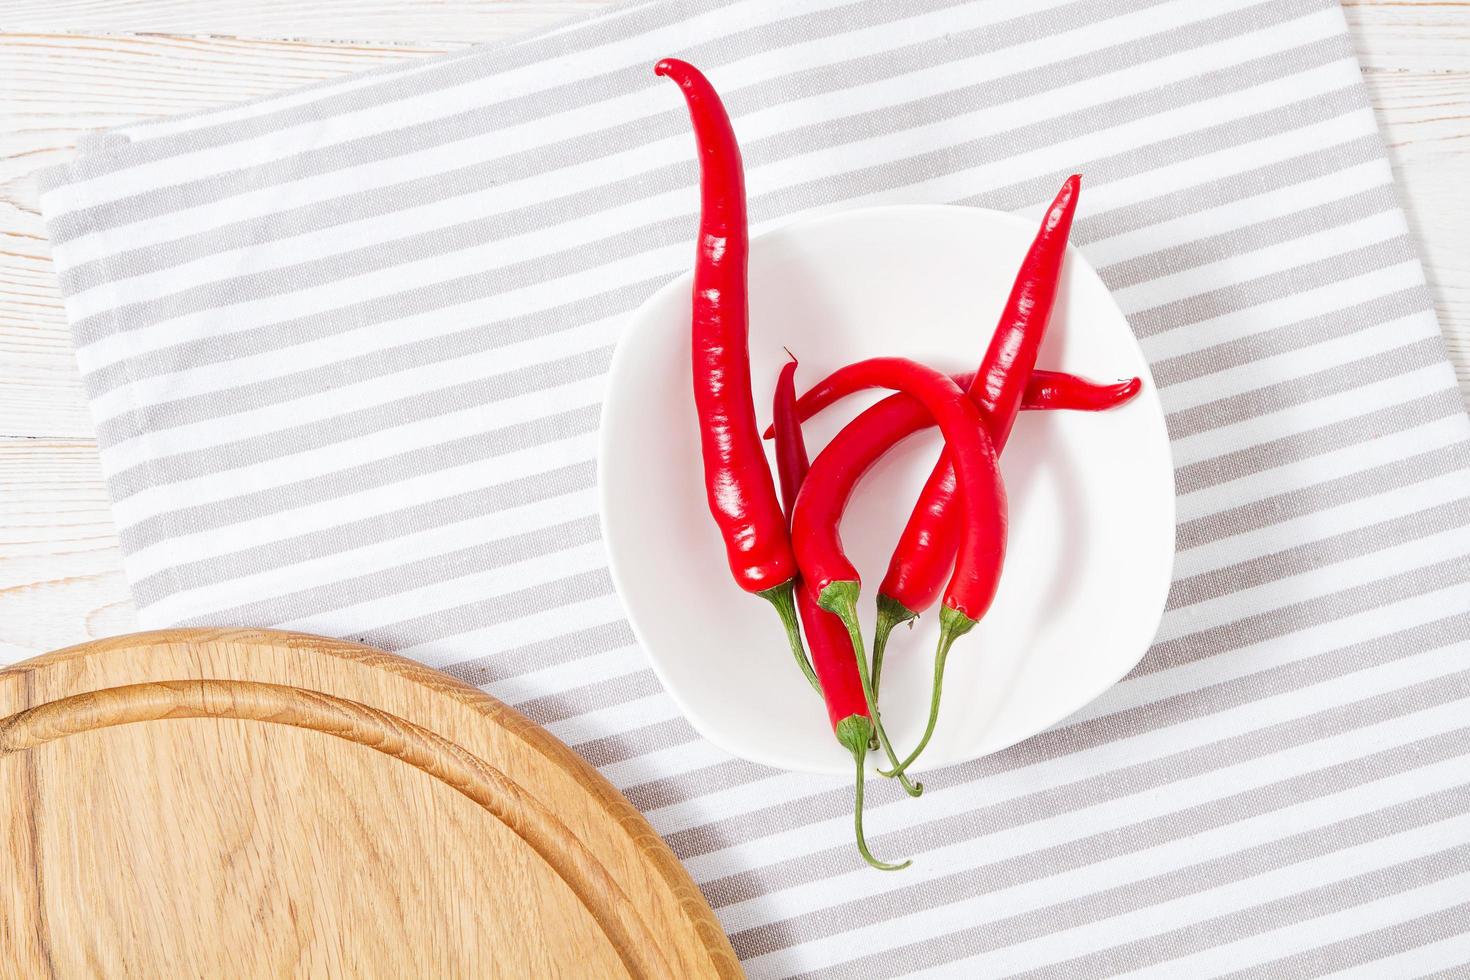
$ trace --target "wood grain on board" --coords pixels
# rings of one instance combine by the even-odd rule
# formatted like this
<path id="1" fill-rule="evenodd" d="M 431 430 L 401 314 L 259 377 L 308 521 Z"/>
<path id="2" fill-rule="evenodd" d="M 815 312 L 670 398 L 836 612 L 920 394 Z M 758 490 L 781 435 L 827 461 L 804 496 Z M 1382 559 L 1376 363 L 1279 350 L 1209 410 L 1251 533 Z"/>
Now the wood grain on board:
<path id="1" fill-rule="evenodd" d="M 602 0 L 274 0 L 245 4 L 229 0 L 9 0 L 0 9 L 0 319 L 0 660 L 9 660 L 132 627 L 131 606 L 120 568 L 94 445 L 36 202 L 34 172 L 68 158 L 79 133 L 234 102 L 407 58 L 421 57 L 519 33 L 601 8 Z M 1470 159 L 1470 0 L 1346 0 L 1344 6 L 1439 310 L 1450 351 L 1463 385 L 1470 391 Z"/>
<path id="2" fill-rule="evenodd" d="M 340 641 L 270 631 L 176 630 L 94 642 L 0 671 L 0 798 L 0 837 L 8 867 L 25 869 L 0 894 L 0 963 L 24 976 L 400 976 L 734 978 L 741 972 L 727 940 L 699 891 L 656 832 L 604 778 L 544 730 L 479 691 L 406 660 Z"/>

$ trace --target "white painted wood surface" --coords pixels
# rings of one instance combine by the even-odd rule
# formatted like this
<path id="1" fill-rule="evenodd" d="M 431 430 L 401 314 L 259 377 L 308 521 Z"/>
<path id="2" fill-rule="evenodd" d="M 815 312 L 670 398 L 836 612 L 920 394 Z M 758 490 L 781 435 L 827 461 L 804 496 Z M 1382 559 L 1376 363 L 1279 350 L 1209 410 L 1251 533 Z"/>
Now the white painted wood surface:
<path id="1" fill-rule="evenodd" d="M 67 159 L 82 132 L 229 103 L 406 58 L 416 58 L 496 39 L 596 10 L 605 0 L 218 0 L 0 0 L 0 663 L 134 627 L 134 621 L 100 470 L 36 202 L 34 171 Z M 1419 238 L 1450 350 L 1465 390 L 1470 391 L 1470 0 L 1344 0 L 1357 48 L 1410 217 Z"/>

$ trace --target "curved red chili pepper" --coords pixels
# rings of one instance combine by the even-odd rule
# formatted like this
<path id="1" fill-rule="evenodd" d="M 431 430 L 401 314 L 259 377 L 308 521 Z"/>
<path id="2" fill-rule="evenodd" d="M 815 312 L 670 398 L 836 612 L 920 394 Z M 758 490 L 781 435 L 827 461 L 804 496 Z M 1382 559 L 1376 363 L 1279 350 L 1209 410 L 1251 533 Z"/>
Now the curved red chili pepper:
<path id="1" fill-rule="evenodd" d="M 1053 306 L 1080 189 L 1081 175 L 1072 175 L 1064 183 L 1047 212 L 1023 262 L 969 393 L 987 420 L 998 452 L 1004 448 L 1027 387 Z M 956 486 L 947 452 L 942 453 L 898 541 L 879 592 L 875 650 L 881 650 L 895 625 L 913 618 L 932 601 L 939 580 L 948 566 L 948 548 L 943 544 L 953 536 L 957 522 L 949 513 Z M 973 628 L 978 616 L 947 607 L 940 610 L 940 645 L 936 656 L 930 715 L 922 740 L 896 772 L 900 773 L 927 747 L 937 721 L 945 657 L 954 638 Z"/>
<path id="2" fill-rule="evenodd" d="M 866 862 L 879 870 L 898 870 L 910 866 L 910 861 L 894 864 L 881 861 L 872 856 L 865 839 L 862 820 L 866 757 L 873 731 L 853 650 L 845 626 L 837 616 L 820 608 L 814 591 L 803 582 L 797 586 L 796 600 L 832 727 L 838 741 L 852 753 L 855 763 L 854 823 L 857 848 Z M 780 372 L 774 396 L 773 411 L 777 468 L 783 501 L 789 514 L 810 466 L 800 423 L 796 415 L 794 376 L 797 365 L 794 357 Z"/>
<path id="3" fill-rule="evenodd" d="M 838 372 L 842 384 L 897 389 L 915 398 L 942 429 L 960 485 L 965 522 L 951 583 L 945 598 L 946 609 L 978 620 L 994 597 L 1003 560 L 1006 531 L 1005 498 L 997 461 L 978 408 L 949 377 L 915 362 L 898 358 L 876 358 L 849 365 Z M 792 537 L 803 578 L 816 591 L 821 607 L 842 617 L 853 647 L 870 716 L 883 749 L 892 761 L 895 757 L 877 710 L 876 697 L 869 676 L 856 609 L 861 579 L 842 549 L 839 525 L 849 494 L 875 457 L 856 441 L 869 429 L 845 427 L 816 459 L 798 497 L 792 521 Z M 887 400 L 869 411 L 891 404 Z"/>
<path id="4" fill-rule="evenodd" d="M 1110 409 L 1131 399 L 1142 386 L 1138 378 L 1111 384 L 1097 383 L 1073 374 L 1037 369 L 1028 381 L 1021 407 L 1024 411 L 1073 411 L 1094 412 Z M 800 396 L 795 404 L 798 420 L 805 422 L 853 392 L 832 388 L 830 375 Z M 957 384 L 968 389 L 975 376 L 973 372 L 950 375 Z M 774 426 L 768 426 L 762 434 L 769 441 L 774 435 Z"/>
<path id="5" fill-rule="evenodd" d="M 930 508 L 922 522 L 911 517 L 904 530 L 911 540 L 894 552 L 905 555 L 925 549 L 923 561 L 893 562 L 878 597 L 878 626 L 873 634 L 873 688 L 882 690 L 883 655 L 893 628 L 917 615 L 910 610 L 927 610 L 938 598 L 959 547 L 961 515 L 947 503 L 954 497 L 954 467 L 935 467 L 918 501 Z M 1138 377 L 1106 385 L 1061 372 L 1033 371 L 1021 408 L 1040 410 L 1104 411 L 1125 404 L 1143 389 Z M 797 413 L 803 421 L 862 389 L 842 383 L 842 375 L 828 375 L 797 400 Z M 890 396 L 908 401 L 913 410 L 902 419 L 892 415 L 888 437 L 896 442 L 934 422 L 914 399 L 902 394 Z M 969 388 L 975 374 L 952 375 L 960 388 Z M 850 425 L 876 425 L 879 415 L 866 420 L 860 415 Z M 905 606 L 889 595 L 889 588 L 908 599 Z"/>
<path id="6" fill-rule="evenodd" d="M 701 176 L 701 214 L 692 295 L 693 382 L 709 508 L 723 536 L 730 568 L 739 587 L 770 600 L 782 619 L 793 654 L 812 686 L 820 692 L 819 683 L 802 647 L 794 602 L 794 583 L 798 572 L 786 523 L 760 439 L 751 390 L 748 349 L 748 230 L 741 156 L 730 119 L 713 87 L 697 69 L 682 60 L 664 59 L 655 66 L 655 74 L 675 80 L 686 101 L 697 145 Z"/>

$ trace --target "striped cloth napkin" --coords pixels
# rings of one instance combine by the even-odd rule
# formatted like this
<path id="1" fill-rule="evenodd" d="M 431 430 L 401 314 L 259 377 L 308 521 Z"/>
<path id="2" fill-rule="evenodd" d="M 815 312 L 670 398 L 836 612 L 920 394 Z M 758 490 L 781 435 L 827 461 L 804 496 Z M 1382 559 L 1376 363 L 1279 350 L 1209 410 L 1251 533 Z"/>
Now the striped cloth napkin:
<path id="1" fill-rule="evenodd" d="M 364 640 L 447 670 L 515 705 L 576 748 L 646 813 L 699 882 L 752 976 L 1280 977 L 1466 975 L 1470 932 L 1470 430 L 1337 4 L 1328 0 L 904 0 L 676 0 L 632 5 L 521 42 L 363 75 L 234 108 L 102 134 L 46 182 L 43 201 L 140 618 L 145 624 L 269 624 Z M 915 858 L 900 875 L 867 870 L 851 848 L 849 782 L 773 771 L 729 757 L 694 734 L 647 668 L 612 592 L 594 510 L 594 445 L 608 356 L 631 310 L 690 262 L 697 200 L 691 135 L 679 93 L 649 70 L 665 54 L 696 61 L 727 96 L 747 156 L 752 220 L 765 229 L 804 213 L 881 202 L 956 202 L 1036 214 L 1069 171 L 1088 179 L 1073 238 L 1111 286 L 1150 358 L 1169 416 L 1179 495 L 1177 580 L 1155 646 L 1131 676 L 1081 713 L 1014 749 L 930 775 L 920 802 L 876 786 L 867 821 L 877 851 Z"/>

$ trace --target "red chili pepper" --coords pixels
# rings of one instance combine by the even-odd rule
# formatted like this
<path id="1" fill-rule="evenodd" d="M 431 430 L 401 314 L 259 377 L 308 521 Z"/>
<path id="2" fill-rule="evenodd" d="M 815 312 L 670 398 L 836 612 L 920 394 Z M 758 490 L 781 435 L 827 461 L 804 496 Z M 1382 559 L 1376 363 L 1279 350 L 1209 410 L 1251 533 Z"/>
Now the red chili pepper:
<path id="1" fill-rule="evenodd" d="M 781 496 L 788 522 L 800 487 L 810 467 L 800 420 L 797 416 L 794 377 L 799 362 L 787 349 L 789 361 L 780 370 L 773 398 L 773 422 L 770 430 L 774 436 L 778 479 Z"/>
<path id="2" fill-rule="evenodd" d="M 1128 401 L 1142 388 L 1139 378 L 1108 384 L 1094 382 L 1073 374 L 1038 369 L 1034 371 L 1028 382 L 1021 409 L 1027 411 L 1050 411 L 1054 410 L 1094 412 L 1110 409 Z M 803 423 L 854 392 L 834 389 L 828 376 L 796 400 L 797 419 Z M 976 375 L 972 372 L 950 375 L 958 384 L 967 390 Z M 771 440 L 775 433 L 774 426 L 768 426 L 763 434 L 764 439 Z"/>
<path id="3" fill-rule="evenodd" d="M 1023 411 L 1034 407 L 1093 412 L 1108 410 L 1128 402 L 1141 391 L 1141 379 L 1136 377 L 1110 384 L 1099 384 L 1072 374 L 1036 370 L 1028 381 L 1026 396 L 1022 406 Z"/>
<path id="4" fill-rule="evenodd" d="M 854 809 L 855 836 L 859 852 L 869 865 L 881 870 L 898 870 L 910 866 L 910 861 L 894 864 L 881 861 L 872 856 L 865 839 L 862 821 L 866 758 L 873 730 L 853 649 L 845 626 L 837 616 L 820 608 L 815 593 L 803 581 L 797 588 L 796 600 L 832 727 L 838 741 L 852 753 L 856 766 Z M 810 466 L 800 423 L 797 418 L 794 378 L 797 363 L 794 357 L 780 372 L 775 392 L 773 410 L 777 467 L 783 501 L 789 514 Z"/>
<path id="5" fill-rule="evenodd" d="M 977 406 L 945 375 L 912 361 L 898 358 L 874 358 L 841 368 L 837 384 L 898 389 L 915 398 L 942 429 L 959 479 L 964 526 L 953 575 L 944 600 L 947 620 L 959 616 L 977 620 L 993 601 L 1003 560 L 1006 531 L 1005 496 L 995 455 Z M 856 610 L 861 578 L 843 551 L 838 527 L 849 495 L 871 462 L 881 455 L 865 442 L 873 428 L 849 425 L 842 430 L 815 460 L 799 495 L 792 522 L 792 538 L 804 580 L 816 591 L 821 607 L 841 617 L 853 647 L 869 713 L 885 754 L 896 759 L 883 726 L 869 674 Z M 894 403 L 885 400 L 869 412 Z"/>
<path id="6" fill-rule="evenodd" d="M 1047 212 L 1021 266 L 997 327 L 968 392 L 986 418 L 997 452 L 1003 449 L 1020 408 L 1053 306 L 1080 189 L 1080 175 L 1072 175 L 1064 183 Z M 898 624 L 912 619 L 931 602 L 950 559 L 944 542 L 952 538 L 957 522 L 949 512 L 956 485 L 948 453 L 942 453 L 899 540 L 879 592 L 874 657 L 880 664 L 889 633 Z M 978 617 L 945 607 L 940 613 L 940 642 L 936 657 L 929 721 L 918 745 L 896 772 L 901 773 L 927 746 L 937 722 L 945 658 L 954 639 L 973 628 Z"/>
<path id="7" fill-rule="evenodd" d="M 821 687 L 802 646 L 794 601 L 794 585 L 798 570 L 785 520 L 760 439 L 751 390 L 748 349 L 748 228 L 741 156 L 730 119 L 713 87 L 697 69 L 683 61 L 667 58 L 657 63 L 655 73 L 675 80 L 685 98 L 696 140 L 701 173 L 701 215 L 693 283 L 692 338 L 694 396 L 699 421 L 706 491 L 710 510 L 723 536 L 730 568 L 739 586 L 772 602 L 779 614 L 798 665 L 818 693 Z"/>

